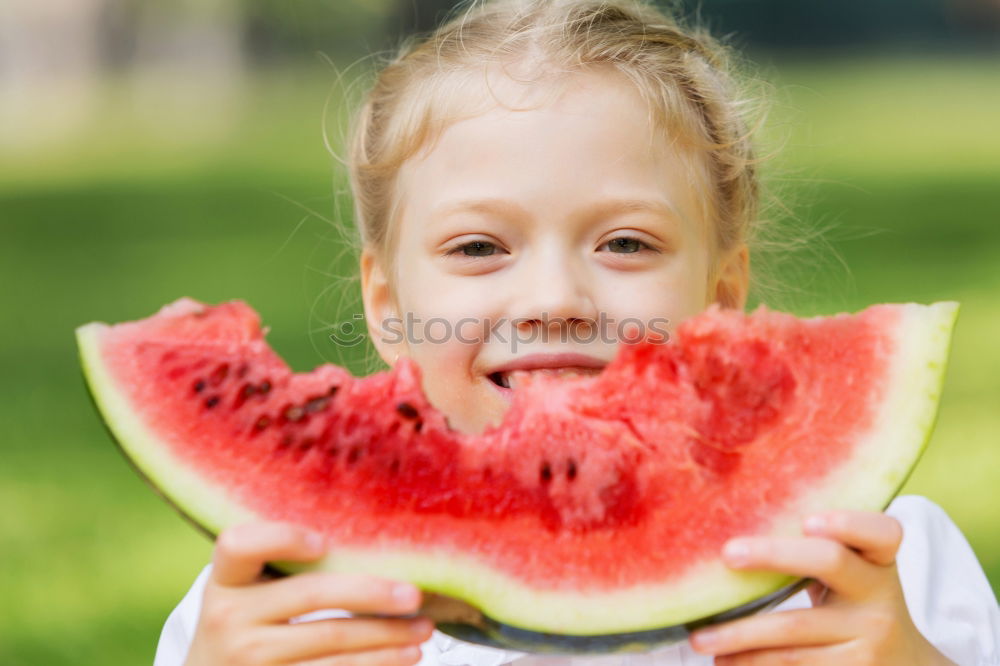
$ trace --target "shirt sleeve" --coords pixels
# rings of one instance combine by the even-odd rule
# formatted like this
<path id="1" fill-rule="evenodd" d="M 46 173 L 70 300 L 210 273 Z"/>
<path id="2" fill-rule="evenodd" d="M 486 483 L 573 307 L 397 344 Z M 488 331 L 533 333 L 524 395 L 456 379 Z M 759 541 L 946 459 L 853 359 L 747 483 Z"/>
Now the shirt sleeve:
<path id="1" fill-rule="evenodd" d="M 168 617 L 161 632 L 154 660 L 154 666 L 183 666 L 197 625 L 205 586 L 212 565 L 206 565 L 198 576 L 185 596 Z"/>
<path id="2" fill-rule="evenodd" d="M 1000 607 L 980 564 L 963 534 L 942 508 L 926 498 L 918 496 L 900 496 L 890 506 L 886 512 L 902 523 L 904 535 L 897 557 L 897 565 L 906 603 L 912 619 L 919 630 L 944 655 L 961 666 L 1000 666 Z"/>

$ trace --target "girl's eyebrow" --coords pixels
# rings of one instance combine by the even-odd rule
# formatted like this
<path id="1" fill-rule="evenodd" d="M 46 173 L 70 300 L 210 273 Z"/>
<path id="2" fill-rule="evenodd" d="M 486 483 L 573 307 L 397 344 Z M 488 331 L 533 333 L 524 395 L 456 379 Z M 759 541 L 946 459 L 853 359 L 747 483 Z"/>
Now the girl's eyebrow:
<path id="1" fill-rule="evenodd" d="M 573 216 L 590 218 L 614 214 L 638 212 L 650 212 L 677 223 L 681 218 L 675 207 L 667 201 L 655 199 L 613 198 L 598 202 L 575 212 Z M 467 212 L 491 214 L 513 218 L 518 217 L 525 218 L 530 217 L 530 213 L 514 201 L 498 198 L 481 198 L 479 199 L 464 199 L 444 203 L 434 208 L 431 213 L 432 218 L 443 218 L 453 214 Z"/>

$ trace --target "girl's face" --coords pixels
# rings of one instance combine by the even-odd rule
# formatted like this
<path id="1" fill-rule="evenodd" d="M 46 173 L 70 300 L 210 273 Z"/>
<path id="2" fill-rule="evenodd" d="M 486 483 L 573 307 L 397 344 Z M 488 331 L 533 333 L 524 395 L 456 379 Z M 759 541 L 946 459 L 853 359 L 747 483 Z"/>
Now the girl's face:
<path id="1" fill-rule="evenodd" d="M 422 369 L 424 390 L 432 403 L 448 415 L 451 426 L 474 433 L 500 421 L 519 379 L 512 371 L 595 373 L 614 356 L 618 343 L 636 332 L 668 332 L 725 294 L 726 305 L 743 308 L 747 281 L 747 255 L 745 247 L 716 258 L 706 208 L 706 175 L 699 161 L 654 137 L 644 102 L 625 80 L 611 73 L 577 74 L 562 97 L 530 111 L 510 111 L 499 106 L 478 117 L 457 122 L 444 131 L 436 145 L 409 160 L 400 171 L 396 250 L 390 267 L 380 266 L 371 251 L 362 256 L 362 285 L 370 331 L 381 356 L 391 364 L 398 356 L 411 356 Z M 516 107 L 532 100 L 532 92 L 508 80 L 493 91 Z"/>

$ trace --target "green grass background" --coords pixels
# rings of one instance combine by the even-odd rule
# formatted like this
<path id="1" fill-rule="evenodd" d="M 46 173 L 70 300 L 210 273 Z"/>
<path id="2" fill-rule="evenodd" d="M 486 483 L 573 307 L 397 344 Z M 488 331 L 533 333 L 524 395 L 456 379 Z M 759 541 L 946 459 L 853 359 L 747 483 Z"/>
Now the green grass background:
<path id="1" fill-rule="evenodd" d="M 77 365 L 72 329 L 91 320 L 118 321 L 144 317 L 183 294 L 210 302 L 243 297 L 261 312 L 275 347 L 300 371 L 329 360 L 362 372 L 366 364 L 326 341 L 322 327 L 348 317 L 358 307 L 351 262 L 328 219 L 350 219 L 343 172 L 322 146 L 321 125 L 325 115 L 335 143 L 344 111 L 332 73 L 298 69 L 263 73 L 254 78 L 221 134 L 198 134 L 198 105 L 181 117 L 143 117 L 131 109 L 126 89 L 110 84 L 100 114 L 80 136 L 26 152 L 4 152 L 0 164 L 0 365 L 4 373 L 0 420 L 8 428 L 0 470 L 0 561 L 0 664 L 150 664 L 162 622 L 210 557 L 210 545 L 141 482 L 108 439 L 87 399 Z M 776 100 L 766 135 L 785 147 L 768 165 L 779 193 L 796 215 L 799 233 L 826 228 L 825 241 L 811 240 L 804 251 L 774 256 L 784 287 L 775 301 L 804 315 L 857 309 L 876 302 L 958 300 L 962 303 L 936 434 L 905 491 L 924 494 L 944 506 L 967 535 L 996 590 L 1000 585 L 1000 410 L 1000 131 L 1000 71 L 993 60 L 891 59 L 780 64 L 772 71 Z"/>

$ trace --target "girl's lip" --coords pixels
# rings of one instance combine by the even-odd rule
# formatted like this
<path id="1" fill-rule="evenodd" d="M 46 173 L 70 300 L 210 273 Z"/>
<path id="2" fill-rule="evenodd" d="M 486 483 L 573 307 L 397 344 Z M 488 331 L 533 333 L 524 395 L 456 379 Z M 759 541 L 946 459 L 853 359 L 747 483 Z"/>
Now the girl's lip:
<path id="1" fill-rule="evenodd" d="M 488 376 L 492 374 L 521 370 L 550 369 L 575 367 L 580 368 L 603 368 L 608 362 L 596 357 L 578 353 L 537 353 L 521 357 L 487 370 L 484 374 Z"/>

